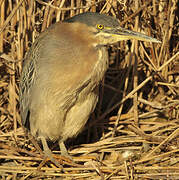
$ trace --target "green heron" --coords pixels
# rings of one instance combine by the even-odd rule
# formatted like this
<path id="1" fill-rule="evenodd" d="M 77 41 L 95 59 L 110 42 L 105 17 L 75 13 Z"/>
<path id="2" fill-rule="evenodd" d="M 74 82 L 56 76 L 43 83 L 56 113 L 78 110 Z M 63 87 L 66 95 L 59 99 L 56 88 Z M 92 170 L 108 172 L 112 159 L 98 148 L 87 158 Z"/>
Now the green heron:
<path id="1" fill-rule="evenodd" d="M 26 127 L 28 123 L 32 135 L 41 139 L 44 151 L 48 154 L 51 152 L 47 144 L 47 140 L 54 141 L 58 141 L 62 155 L 66 155 L 67 153 L 64 143 L 67 139 L 78 135 L 83 128 L 90 115 L 94 110 L 98 100 L 98 90 L 99 84 L 103 77 L 108 67 L 108 53 L 106 45 L 118 42 L 124 40 L 132 39 L 160 43 L 157 39 L 147 36 L 143 34 L 125 29 L 119 26 L 119 22 L 113 17 L 102 14 L 89 12 L 77 15 L 63 22 L 59 22 L 54 24 L 40 35 L 33 44 L 26 56 L 23 66 L 22 74 L 20 82 L 20 107 L 22 123 Z"/>

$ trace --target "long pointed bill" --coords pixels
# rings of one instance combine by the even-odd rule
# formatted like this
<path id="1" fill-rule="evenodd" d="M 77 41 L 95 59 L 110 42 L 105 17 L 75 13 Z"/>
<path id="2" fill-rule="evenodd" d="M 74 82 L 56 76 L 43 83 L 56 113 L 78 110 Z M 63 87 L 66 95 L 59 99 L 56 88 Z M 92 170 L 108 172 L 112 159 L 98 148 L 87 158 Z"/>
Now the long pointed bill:
<path id="1" fill-rule="evenodd" d="M 160 41 L 155 38 L 153 38 L 144 34 L 137 32 L 129 30 L 124 28 L 119 27 L 114 29 L 111 32 L 115 38 L 121 41 L 122 40 L 127 40 L 132 39 L 144 41 L 150 42 L 161 43 L 161 41 Z"/>

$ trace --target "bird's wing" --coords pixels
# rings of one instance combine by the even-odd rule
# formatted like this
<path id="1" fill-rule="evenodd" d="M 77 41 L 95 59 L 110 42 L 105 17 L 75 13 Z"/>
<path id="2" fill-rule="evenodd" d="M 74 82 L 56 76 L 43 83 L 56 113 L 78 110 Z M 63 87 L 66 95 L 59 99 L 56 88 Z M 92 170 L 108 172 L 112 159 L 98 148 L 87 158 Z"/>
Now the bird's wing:
<path id="1" fill-rule="evenodd" d="M 22 124 L 25 124 L 29 108 L 29 101 L 31 94 L 31 89 L 33 86 L 34 80 L 36 77 L 36 67 L 35 63 L 36 63 L 32 55 L 33 53 L 31 48 L 26 55 L 25 59 L 23 63 L 23 69 L 20 80 L 20 89 L 19 93 L 20 105 L 20 109 Z M 35 44 L 34 45 L 35 47 Z"/>

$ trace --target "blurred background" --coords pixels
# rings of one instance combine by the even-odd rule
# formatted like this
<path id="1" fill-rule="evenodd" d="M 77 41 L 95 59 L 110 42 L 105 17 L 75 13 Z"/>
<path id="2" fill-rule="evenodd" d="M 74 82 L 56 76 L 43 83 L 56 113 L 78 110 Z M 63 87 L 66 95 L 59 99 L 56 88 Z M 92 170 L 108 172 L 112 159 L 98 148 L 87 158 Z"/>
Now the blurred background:
<path id="1" fill-rule="evenodd" d="M 0 0 L 0 175 L 1 179 L 51 179 L 55 178 L 68 179 L 164 179 L 168 176 L 170 180 L 179 178 L 179 75 L 179 2 L 175 0 L 106 0 L 4 0 Z M 84 130 L 78 137 L 67 142 L 69 152 L 74 158 L 74 163 L 60 156 L 58 144 L 52 144 L 51 147 L 57 159 L 64 167 L 64 174 L 49 161 L 43 161 L 43 156 L 28 137 L 26 137 L 21 126 L 19 111 L 19 79 L 21 72 L 23 59 L 26 53 L 39 34 L 55 22 L 62 21 L 77 14 L 90 11 L 101 13 L 113 16 L 119 20 L 121 26 L 125 28 L 143 33 L 156 38 L 162 42 L 161 44 L 132 41 L 122 41 L 109 47 L 109 62 L 110 66 L 101 84 L 100 93 L 100 99 L 95 111 L 91 116 Z"/>

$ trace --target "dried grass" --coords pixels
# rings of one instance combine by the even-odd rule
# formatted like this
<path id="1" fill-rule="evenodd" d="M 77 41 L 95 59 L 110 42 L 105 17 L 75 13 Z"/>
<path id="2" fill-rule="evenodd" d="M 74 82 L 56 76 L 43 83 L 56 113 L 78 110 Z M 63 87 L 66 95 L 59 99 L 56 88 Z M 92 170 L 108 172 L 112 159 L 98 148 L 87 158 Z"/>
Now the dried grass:
<path id="1" fill-rule="evenodd" d="M 46 1 L 36 0 L 22 0 L 10 1 L 0 0 L 0 7 L 0 125 L 0 175 L 1 179 L 52 179 L 56 178 L 67 179 L 100 179 L 105 180 L 112 179 L 179 179 L 179 75 L 179 29 L 178 4 L 177 0 L 162 1 L 152 0 L 144 1 L 140 0 L 136 1 L 127 1 L 107 0 L 89 1 L 73 0 L 69 1 L 61 0 Z M 18 86 L 22 60 L 26 51 L 39 33 L 55 22 L 85 11 L 90 11 L 104 13 L 117 17 L 121 22 L 121 26 L 148 34 L 161 40 L 163 44 L 154 44 L 132 41 L 132 43 L 122 42 L 110 48 L 110 67 L 102 84 L 99 103 L 84 132 L 75 139 L 69 143 L 69 152 L 74 158 L 74 163 L 61 156 L 56 144 L 53 148 L 55 157 L 63 166 L 63 170 L 54 166 L 51 162 L 44 158 L 41 150 L 38 145 L 29 140 L 25 135 L 20 124 L 20 119 L 18 107 Z"/>

